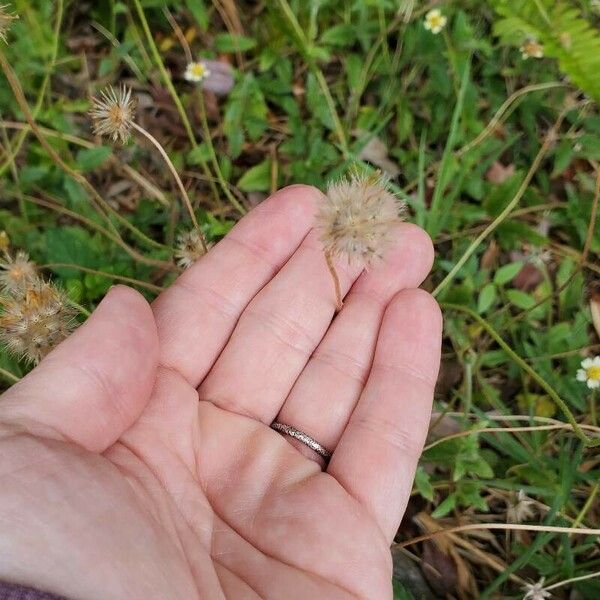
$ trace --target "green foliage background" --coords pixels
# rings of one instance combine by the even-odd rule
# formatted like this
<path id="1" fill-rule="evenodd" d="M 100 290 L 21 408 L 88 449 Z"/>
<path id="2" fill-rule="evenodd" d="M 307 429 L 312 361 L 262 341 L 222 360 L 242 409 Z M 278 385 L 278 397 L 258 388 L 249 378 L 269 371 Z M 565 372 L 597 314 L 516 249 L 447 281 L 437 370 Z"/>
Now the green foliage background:
<path id="1" fill-rule="evenodd" d="M 548 417 L 567 422 L 555 395 L 578 423 L 597 426 L 592 395 L 574 377 L 583 356 L 600 353 L 599 338 L 592 328 L 587 293 L 599 279 L 600 236 L 593 210 L 600 157 L 600 16 L 597 2 L 569 0 L 417 2 L 413 0 L 279 0 L 263 3 L 237 1 L 231 14 L 205 0 L 143 0 L 141 4 L 160 61 L 146 35 L 135 3 L 112 0 L 96 3 L 15 0 L 13 9 L 20 15 L 2 48 L 19 80 L 46 140 L 75 171 L 84 175 L 146 239 L 113 219 L 110 224 L 98 214 L 81 184 L 53 162 L 25 124 L 24 115 L 4 79 L 0 88 L 0 228 L 78 303 L 91 310 L 118 278 L 128 278 L 150 299 L 176 276 L 176 269 L 162 270 L 135 258 L 108 234 L 114 228 L 124 243 L 148 259 L 170 261 L 177 233 L 190 227 L 166 170 L 143 143 L 115 149 L 92 136 L 88 122 L 89 94 L 110 83 L 127 82 L 145 99 L 139 111 L 146 127 L 161 140 L 188 184 L 206 235 L 215 242 L 241 217 L 229 195 L 248 208 L 275 188 L 297 181 L 321 186 L 356 165 L 376 169 L 382 155 L 368 150 L 373 139 L 385 143 L 385 158 L 400 167 L 393 189 L 409 203 L 411 218 L 431 234 L 438 250 L 433 273 L 425 284 L 445 307 L 444 361 L 436 401 L 434 431 L 450 427 L 473 433 L 444 441 L 424 452 L 409 515 L 423 510 L 445 526 L 465 522 L 506 522 L 506 506 L 520 489 L 547 508 L 538 511 L 534 522 L 554 525 L 598 526 L 599 455 L 568 429 L 511 433 L 479 431 L 499 427 L 544 425 Z M 458 597 L 521 597 L 523 593 L 511 577 L 552 583 L 600 571 L 597 541 L 590 536 L 501 535 L 475 541 L 480 550 L 499 561 L 502 569 L 487 567 L 465 552 L 473 570 L 471 588 L 443 590 Z M 164 14 L 167 8 L 190 39 L 194 55 L 230 61 L 235 71 L 235 86 L 225 98 L 207 97 L 208 131 L 198 108 L 198 90 L 182 80 L 186 57 Z M 123 166 L 134 168 L 160 192 L 134 184 L 133 204 L 121 203 L 112 185 L 128 180 Z M 436 5 L 449 17 L 445 31 L 435 36 L 423 27 L 424 13 Z M 556 589 L 556 598 L 575 589 L 581 598 L 600 598 L 599 580 L 591 579 Z M 545 58 L 523 60 L 518 47 L 531 38 L 543 44 Z M 163 74 L 168 72 L 192 129 L 186 133 Z M 20 378 L 28 366 L 0 352 L 0 367 Z M 409 522 L 399 531 L 399 541 L 422 532 Z M 501 346 L 490 332 L 497 332 L 512 352 Z M 398 581 L 398 598 L 411 597 Z"/>

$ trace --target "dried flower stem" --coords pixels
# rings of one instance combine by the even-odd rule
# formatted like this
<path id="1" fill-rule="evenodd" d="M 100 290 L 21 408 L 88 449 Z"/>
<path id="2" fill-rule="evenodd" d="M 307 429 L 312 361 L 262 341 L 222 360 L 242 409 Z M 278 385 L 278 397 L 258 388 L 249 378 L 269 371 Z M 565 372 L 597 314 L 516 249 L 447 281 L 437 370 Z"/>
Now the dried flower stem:
<path id="1" fill-rule="evenodd" d="M 34 134 L 44 149 L 56 165 L 86 189 L 91 196 L 98 211 L 107 221 L 110 226 L 116 231 L 114 224 L 110 220 L 107 213 L 111 214 L 115 219 L 148 245 L 155 248 L 163 248 L 163 245 L 151 239 L 110 206 L 85 177 L 67 164 L 46 140 L 36 124 L 18 79 L 3 52 L 0 50 L 0 65 L 9 83 L 15 98 Z"/>
<path id="2" fill-rule="evenodd" d="M 144 33 L 155 63 L 176 107 L 193 149 L 199 146 L 198 145 L 191 125 L 182 103 L 173 84 L 170 76 L 165 67 L 153 37 L 142 6 L 139 0 L 133 0 Z M 200 157 L 200 162 L 201 166 L 204 171 L 210 186 L 215 197 L 218 197 L 218 192 L 208 165 L 204 159 Z"/>
<path id="3" fill-rule="evenodd" d="M 218 179 L 221 184 L 226 196 L 233 207 L 237 209 L 242 215 L 246 214 L 246 210 L 230 191 L 228 185 L 223 176 L 215 151 L 210 130 L 207 119 L 203 92 L 200 87 L 198 90 L 200 117 L 205 141 L 208 148 L 212 164 Z"/>
<path id="4" fill-rule="evenodd" d="M 580 269 L 586 261 L 589 253 L 594 236 L 598 212 L 598 207 L 600 199 L 600 166 L 596 166 L 596 173 L 595 188 L 587 234 L 583 250 L 582 251 L 580 262 Z"/>
<path id="5" fill-rule="evenodd" d="M 193 60 L 192 52 L 191 51 L 190 46 L 184 34 L 179 25 L 167 7 L 163 7 L 163 13 L 169 22 L 172 28 L 174 33 L 178 39 L 184 51 L 186 58 L 186 63 L 191 63 Z"/>
<path id="6" fill-rule="evenodd" d="M 448 303 L 442 303 L 442 307 L 464 313 L 468 315 L 484 328 L 487 332 L 518 366 L 541 386 L 561 410 L 573 428 L 575 434 L 589 447 L 596 447 L 600 446 L 600 438 L 592 438 L 587 436 L 577 422 L 573 414 L 565 402 L 554 389 L 551 385 L 511 348 L 489 323 L 474 311 L 465 306 Z"/>
<path id="7" fill-rule="evenodd" d="M 442 281 L 431 294 L 436 298 L 444 288 L 451 282 L 484 239 L 488 237 L 509 215 L 518 204 L 523 196 L 547 153 L 553 144 L 555 140 L 561 125 L 568 111 L 564 110 L 559 116 L 556 122 L 547 134 L 545 139 L 521 185 L 515 195 L 502 211 L 469 246 L 465 252 Z"/>
<path id="8" fill-rule="evenodd" d="M 334 264 L 333 258 L 330 252 L 326 251 L 324 253 L 327 265 L 333 280 L 335 289 L 336 299 L 336 311 L 339 312 L 343 307 L 343 302 L 342 298 L 341 287 L 339 277 Z"/>
<path id="9" fill-rule="evenodd" d="M 132 121 L 132 128 L 140 133 L 154 145 L 164 160 L 172 174 L 182 195 L 186 207 L 190 216 L 193 226 L 199 233 L 202 245 L 205 252 L 207 251 L 207 245 L 197 220 L 190 200 L 186 190 L 170 158 L 162 146 L 154 136 L 134 121 Z"/>
<path id="10" fill-rule="evenodd" d="M 21 378 L 15 375 L 9 371 L 5 369 L 0 367 L 0 375 L 4 376 L 4 377 L 12 383 L 17 383 Z"/>
<path id="11" fill-rule="evenodd" d="M 566 429 L 573 430 L 572 424 L 564 423 L 563 424 L 531 426 L 509 427 L 490 427 L 463 431 L 448 435 L 438 439 L 423 448 L 424 452 L 445 442 L 455 439 L 485 433 L 507 433 L 562 430 Z M 588 430 L 593 432 L 600 433 L 600 428 L 593 426 L 582 424 L 579 427 L 583 430 Z"/>
<path id="12" fill-rule="evenodd" d="M 555 526 L 537 525 L 504 524 L 498 523 L 475 523 L 442 529 L 395 544 L 393 547 L 398 548 L 402 548 L 434 538 L 440 535 L 445 535 L 464 531 L 477 530 L 515 530 L 554 533 L 561 533 L 600 536 L 600 529 L 579 528 Z"/>
<path id="13" fill-rule="evenodd" d="M 142 187 L 146 193 L 166 207 L 169 207 L 169 202 L 162 191 L 141 173 L 126 163 L 119 160 L 118 156 L 113 154 L 109 157 L 109 161 L 120 169 L 134 182 Z M 38 129 L 44 136 L 57 138 L 87 149 L 98 148 L 97 144 L 83 138 L 73 135 L 68 134 L 42 126 L 38 126 Z M 22 131 L 26 136 L 31 130 L 29 123 L 24 123 L 12 121 L 4 121 L 0 120 L 0 126 L 9 129 L 14 129 Z"/>
<path id="14" fill-rule="evenodd" d="M 68 304 L 87 318 L 91 316 L 91 312 L 89 311 L 84 307 L 75 301 L 68 297 L 67 298 L 66 300 L 67 304 Z"/>
<path id="15" fill-rule="evenodd" d="M 130 256 L 136 261 L 151 266 L 171 271 L 175 268 L 172 263 L 150 258 L 143 255 L 134 248 L 130 247 L 121 237 L 109 231 L 100 225 L 85 217 L 60 205 L 38 198 L 31 196 L 25 195 L 25 199 L 34 204 L 48 208 L 62 214 L 82 223 L 92 229 L 97 231 L 118 245 Z"/>
<path id="16" fill-rule="evenodd" d="M 158 293 L 162 292 L 164 288 L 160 286 L 130 277 L 119 275 L 85 267 L 76 264 L 68 263 L 47 263 L 49 264 L 40 265 L 40 268 L 49 269 L 55 269 L 60 268 L 77 270 L 83 272 L 107 278 L 112 280 L 119 281 L 140 287 Z"/>
<path id="17" fill-rule="evenodd" d="M 593 578 L 600 577 L 600 571 L 588 574 L 582 576 L 574 577 L 559 582 L 544 588 L 547 591 L 554 589 L 573 583 Z"/>
<path id="18" fill-rule="evenodd" d="M 322 94 L 331 116 L 334 127 L 343 156 L 347 160 L 351 155 L 343 125 L 337 112 L 332 95 L 324 75 L 312 56 L 312 43 L 307 37 L 290 5 L 287 0 L 277 0 L 283 14 L 294 32 L 298 44 L 307 62 L 321 89 Z"/>
<path id="19" fill-rule="evenodd" d="M 46 70 L 41 84 L 36 102 L 32 112 L 35 120 L 42 106 L 53 69 L 57 58 L 60 34 L 63 16 L 64 0 L 57 0 L 56 7 L 56 18 L 53 33 L 53 40 L 52 51 L 49 62 L 49 66 Z M 21 148 L 27 134 L 26 130 L 19 133 L 14 149 L 7 147 L 7 158 L 0 167 L 0 177 L 2 176 L 10 164 L 13 163 Z"/>

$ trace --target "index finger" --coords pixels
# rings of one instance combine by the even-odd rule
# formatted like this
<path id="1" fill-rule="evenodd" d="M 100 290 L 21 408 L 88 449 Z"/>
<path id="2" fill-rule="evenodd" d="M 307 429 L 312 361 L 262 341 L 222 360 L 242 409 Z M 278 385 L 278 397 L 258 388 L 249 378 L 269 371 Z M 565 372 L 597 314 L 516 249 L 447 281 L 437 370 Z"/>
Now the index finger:
<path id="1" fill-rule="evenodd" d="M 312 227 L 317 202 L 322 195 L 317 188 L 304 185 L 294 185 L 280 190 L 244 217 L 231 232 L 193 266 L 181 275 L 171 287 L 161 294 L 153 304 L 160 344 L 160 364 L 179 372 L 193 387 L 197 387 L 208 372 L 226 343 L 244 309 L 250 301 L 272 278 L 294 252 Z"/>

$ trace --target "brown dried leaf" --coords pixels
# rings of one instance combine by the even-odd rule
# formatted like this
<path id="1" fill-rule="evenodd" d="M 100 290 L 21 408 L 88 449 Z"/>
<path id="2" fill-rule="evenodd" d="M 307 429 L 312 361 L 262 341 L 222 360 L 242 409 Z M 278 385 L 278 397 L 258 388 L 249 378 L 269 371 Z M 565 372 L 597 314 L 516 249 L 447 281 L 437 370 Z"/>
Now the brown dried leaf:
<path id="1" fill-rule="evenodd" d="M 459 597 L 469 597 L 468 592 L 474 589 L 475 583 L 471 570 L 460 554 L 451 536 L 440 535 L 424 543 L 423 552 L 424 573 L 431 585 L 437 590 L 442 585 L 443 594 L 453 593 L 458 587 Z M 425 512 L 421 512 L 414 519 L 428 532 L 436 531 L 442 528 L 439 522 Z M 442 581 L 438 580 L 441 574 Z"/>
<path id="2" fill-rule="evenodd" d="M 498 245 L 495 240 L 492 240 L 483 254 L 481 260 L 481 268 L 491 268 L 495 265 L 500 254 L 500 249 Z"/>
<path id="3" fill-rule="evenodd" d="M 507 166 L 502 165 L 499 161 L 495 161 L 488 170 L 485 176 L 487 180 L 491 183 L 496 184 L 501 184 L 511 177 L 515 172 L 515 166 L 511 164 Z"/>
<path id="4" fill-rule="evenodd" d="M 397 177 L 400 172 L 399 166 L 389 158 L 387 145 L 378 137 L 372 137 L 363 148 L 358 155 L 359 159 L 367 161 L 379 168 L 392 179 Z M 359 136 L 364 132 L 358 131 Z"/>
<path id="5" fill-rule="evenodd" d="M 542 272 L 532 263 L 526 263 L 514 279 L 512 283 L 515 288 L 528 292 L 536 288 L 544 279 Z"/>

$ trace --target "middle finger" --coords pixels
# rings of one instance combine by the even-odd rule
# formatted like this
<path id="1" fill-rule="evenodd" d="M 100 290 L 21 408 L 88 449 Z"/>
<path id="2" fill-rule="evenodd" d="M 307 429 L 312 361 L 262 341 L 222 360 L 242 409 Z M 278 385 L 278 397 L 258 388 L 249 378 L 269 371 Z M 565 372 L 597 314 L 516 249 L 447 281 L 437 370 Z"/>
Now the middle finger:
<path id="1" fill-rule="evenodd" d="M 200 399 L 209 401 L 223 409 L 245 415 L 270 424 L 306 363 L 328 328 L 335 311 L 334 285 L 326 264 L 318 231 L 312 230 L 295 253 L 281 270 L 251 302 L 241 316 L 226 347 L 199 388 Z M 337 269 L 343 293 L 347 291 L 362 270 L 338 260 Z"/>

